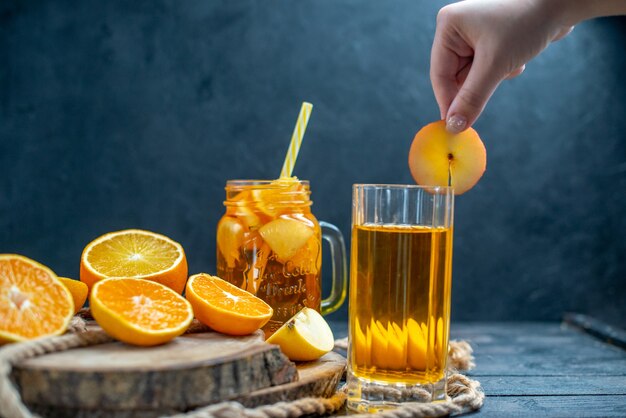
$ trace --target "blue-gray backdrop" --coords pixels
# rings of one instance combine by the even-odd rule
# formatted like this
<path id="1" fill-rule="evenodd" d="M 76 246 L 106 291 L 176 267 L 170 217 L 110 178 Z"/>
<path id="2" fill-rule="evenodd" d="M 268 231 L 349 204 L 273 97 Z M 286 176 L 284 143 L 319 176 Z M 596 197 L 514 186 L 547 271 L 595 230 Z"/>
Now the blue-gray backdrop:
<path id="1" fill-rule="evenodd" d="M 439 117 L 428 76 L 429 56 L 440 1 L 311 0 L 297 1 L 136 1 L 2 0 L 0 8 L 0 252 L 21 253 L 45 263 L 61 275 L 77 277 L 81 250 L 91 239 L 107 231 L 135 226 L 161 232 L 181 242 L 187 251 L 191 272 L 215 271 L 215 225 L 221 214 L 225 180 L 235 178 L 273 178 L 278 174 L 300 103 L 307 99 L 315 106 L 295 174 L 312 182 L 315 215 L 350 233 L 351 184 L 359 182 L 412 183 L 406 162 L 410 141 L 421 126 Z M 626 82 L 626 19 L 613 18 L 581 23 L 571 35 L 531 62 L 522 77 L 502 84 L 476 126 L 488 149 L 488 170 L 476 188 L 457 199 L 454 259 L 453 317 L 458 320 L 558 320 L 564 311 L 586 312 L 626 326 Z"/>

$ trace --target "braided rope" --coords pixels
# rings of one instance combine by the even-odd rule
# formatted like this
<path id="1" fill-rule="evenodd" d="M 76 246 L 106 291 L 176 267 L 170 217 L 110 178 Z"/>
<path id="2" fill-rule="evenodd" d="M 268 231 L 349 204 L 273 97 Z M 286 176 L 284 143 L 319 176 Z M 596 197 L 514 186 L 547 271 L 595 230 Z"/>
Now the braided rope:
<path id="1" fill-rule="evenodd" d="M 346 399 L 345 388 L 341 388 L 330 398 L 304 398 L 289 402 L 284 402 L 253 408 L 246 408 L 237 402 L 225 402 L 197 409 L 187 413 L 175 415 L 168 418 L 233 418 L 237 417 L 248 418 L 297 418 L 304 415 L 317 414 L 322 415 L 336 412 L 342 407 Z M 350 418 L 414 418 L 437 417 L 474 411 L 482 407 L 484 400 L 484 394 L 481 389 L 478 381 L 472 380 L 461 374 L 456 373 L 448 377 L 447 382 L 448 387 L 447 394 L 452 400 L 438 403 L 408 402 L 397 408 L 384 411 L 374 415 L 370 413 L 350 415 Z"/>
<path id="2" fill-rule="evenodd" d="M 94 331 L 87 331 L 84 320 L 74 316 L 68 328 L 69 333 L 61 336 L 46 337 L 17 344 L 11 344 L 0 349 L 0 404 L 2 408 L 1 413 L 6 418 L 31 418 L 36 417 L 23 404 L 19 395 L 10 378 L 12 366 L 26 359 L 49 353 L 67 350 L 73 348 L 100 344 L 115 341 L 102 330 Z"/>
<path id="3" fill-rule="evenodd" d="M 63 351 L 73 348 L 107 343 L 115 340 L 101 330 L 89 331 L 81 317 L 77 316 L 72 319 L 66 335 L 49 337 L 6 346 L 0 350 L 0 414 L 5 418 L 40 418 L 25 407 L 10 377 L 12 366 L 26 359 L 53 352 Z M 435 417 L 462 413 L 479 409 L 485 400 L 478 381 L 472 380 L 461 374 L 456 373 L 447 377 L 447 391 L 450 401 L 437 403 L 422 403 L 430 395 L 425 391 L 414 390 L 409 393 L 395 389 L 389 389 L 392 399 L 406 397 L 422 402 L 414 402 L 404 403 L 396 409 L 380 412 L 376 417 L 387 418 L 410 418 Z M 344 387 L 329 398 L 315 398 L 311 397 L 252 408 L 246 408 L 240 403 L 229 401 L 203 407 L 190 412 L 174 415 L 168 418 L 295 418 L 312 414 L 323 415 L 336 412 L 344 406 L 347 396 Z M 451 341 L 449 361 L 454 369 L 466 369 L 474 367 L 471 346 L 466 342 Z M 207 331 L 201 324 L 194 324 L 187 333 Z M 347 341 L 337 340 L 336 348 L 347 348 Z M 351 418 L 371 418 L 372 414 L 351 415 Z"/>

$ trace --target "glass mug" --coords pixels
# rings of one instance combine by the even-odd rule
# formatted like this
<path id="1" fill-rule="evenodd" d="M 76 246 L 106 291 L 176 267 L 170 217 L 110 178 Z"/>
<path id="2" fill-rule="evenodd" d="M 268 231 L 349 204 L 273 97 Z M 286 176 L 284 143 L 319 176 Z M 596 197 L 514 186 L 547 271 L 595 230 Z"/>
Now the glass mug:
<path id="1" fill-rule="evenodd" d="M 323 314 L 331 313 L 340 307 L 346 296 L 347 274 L 345 244 L 341 233 L 334 225 L 318 221 L 311 211 L 310 189 L 308 181 L 290 178 L 275 180 L 229 180 L 226 184 L 225 213 L 219 221 L 217 229 L 217 276 L 258 296 L 270 305 L 274 311 L 273 317 L 263 329 L 267 338 L 303 307 L 312 308 Z M 332 275 L 332 291 L 327 299 L 321 300 L 321 242 L 322 238 L 330 244 Z"/>
<path id="2" fill-rule="evenodd" d="M 396 407 L 403 402 L 428 402 L 446 399 L 446 378 L 445 373 L 448 350 L 450 315 L 453 219 L 454 196 L 452 188 L 402 185 L 376 185 L 358 184 L 353 186 L 353 215 L 349 309 L 349 342 L 347 384 L 349 409 L 370 412 Z"/>

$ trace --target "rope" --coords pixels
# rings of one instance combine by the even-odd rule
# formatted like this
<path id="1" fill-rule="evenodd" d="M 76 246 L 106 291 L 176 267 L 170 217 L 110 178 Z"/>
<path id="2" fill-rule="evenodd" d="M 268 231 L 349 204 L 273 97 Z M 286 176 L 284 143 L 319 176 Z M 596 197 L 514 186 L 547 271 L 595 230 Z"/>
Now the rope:
<path id="1" fill-rule="evenodd" d="M 225 402 L 205 407 L 186 413 L 171 416 L 167 418 L 233 418 L 237 417 L 246 418 L 297 418 L 302 416 L 311 414 L 324 415 L 338 411 L 344 405 L 346 398 L 345 392 L 341 391 L 337 391 L 331 398 L 317 398 L 309 397 L 287 402 L 279 402 L 272 405 L 266 405 L 255 408 L 247 408 L 236 402 Z"/>
<path id="2" fill-rule="evenodd" d="M 49 353 L 68 350 L 74 348 L 100 344 L 115 341 L 101 329 L 89 331 L 82 317 L 89 318 L 89 312 L 81 312 L 79 316 L 73 318 L 65 335 L 42 338 L 21 343 L 7 345 L 0 350 L 0 415 L 6 418 L 40 418 L 25 407 L 10 377 L 12 366 L 26 359 Z M 480 383 L 461 374 L 455 373 L 447 377 L 447 391 L 450 401 L 435 403 L 423 403 L 429 395 L 427 391 L 414 390 L 409 393 L 391 388 L 384 394 L 391 399 L 407 398 L 423 402 L 408 402 L 397 408 L 378 413 L 375 417 L 386 418 L 410 418 L 435 417 L 462 413 L 479 409 L 484 401 L 484 394 L 480 387 Z M 329 398 L 315 398 L 311 397 L 252 408 L 246 408 L 240 403 L 229 401 L 211 405 L 188 412 L 171 416 L 168 418 L 297 418 L 310 414 L 324 415 L 336 412 L 342 408 L 347 398 L 345 386 Z M 464 341 L 451 341 L 448 363 L 453 369 L 466 370 L 474 367 L 471 345 Z M 187 333 L 205 332 L 207 328 L 201 324 L 193 322 Z M 347 349 L 347 339 L 336 340 L 336 348 Z M 372 418 L 373 414 L 356 414 L 350 418 Z"/>
<path id="3" fill-rule="evenodd" d="M 74 316 L 68 328 L 69 333 L 61 336 L 54 336 L 8 345 L 0 350 L 0 404 L 2 408 L 1 414 L 6 418 L 33 418 L 38 416 L 31 413 L 22 403 L 18 392 L 12 383 L 10 376 L 11 370 L 13 365 L 30 358 L 53 352 L 63 351 L 73 348 L 100 344 L 115 341 L 102 330 L 87 331 L 84 320 Z"/>
<path id="4" fill-rule="evenodd" d="M 314 414 L 323 415 L 337 412 L 343 405 L 346 399 L 345 387 L 338 391 L 330 398 L 304 398 L 289 402 L 284 402 L 253 408 L 247 408 L 236 402 L 224 402 L 197 409 L 187 413 L 175 415 L 167 418 L 233 418 L 237 417 L 248 418 L 297 418 L 305 415 Z M 481 389 L 478 381 L 472 380 L 461 374 L 455 373 L 447 378 L 447 393 L 451 400 L 446 402 L 430 403 L 408 402 L 397 408 L 384 411 L 375 415 L 370 413 L 350 415 L 350 418 L 412 418 L 437 417 L 474 411 L 482 407 L 484 400 L 484 394 Z"/>

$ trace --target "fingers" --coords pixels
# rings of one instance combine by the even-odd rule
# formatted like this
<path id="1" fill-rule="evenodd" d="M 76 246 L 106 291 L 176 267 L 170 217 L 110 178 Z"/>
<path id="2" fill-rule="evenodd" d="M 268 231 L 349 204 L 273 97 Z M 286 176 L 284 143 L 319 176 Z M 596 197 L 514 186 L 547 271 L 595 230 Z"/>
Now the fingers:
<path id="1" fill-rule="evenodd" d="M 460 68 L 456 75 L 456 82 L 457 86 L 461 86 L 465 81 L 466 79 L 472 64 L 472 59 L 468 57 L 464 57 L 459 60 L 459 66 Z"/>
<path id="2" fill-rule="evenodd" d="M 458 82 L 459 71 L 470 65 L 473 52 L 469 46 L 465 44 L 456 31 L 450 17 L 450 13 L 445 12 L 449 8 L 445 7 L 439 12 L 437 19 L 437 24 L 431 52 L 431 56 L 430 77 L 436 99 L 440 109 L 442 120 L 448 112 L 448 108 L 457 94 L 461 83 Z M 467 72 L 461 76 L 464 78 Z"/>
<path id="3" fill-rule="evenodd" d="M 571 33 L 573 31 L 574 27 L 575 26 L 568 26 L 570 27 L 566 27 L 562 28 L 552 40 L 552 42 L 556 42 L 556 41 L 560 40 Z"/>
<path id="4" fill-rule="evenodd" d="M 516 77 L 520 75 L 525 69 L 525 65 L 522 65 L 522 66 L 513 71 L 507 75 L 506 79 L 511 79 Z"/>
<path id="5" fill-rule="evenodd" d="M 436 36 L 431 53 L 431 61 L 430 76 L 433 89 L 441 114 L 442 119 L 444 118 L 452 101 L 458 92 L 458 86 L 456 80 L 456 65 L 458 58 L 453 52 L 442 45 L 438 45 L 438 40 Z"/>
<path id="6" fill-rule="evenodd" d="M 447 130 L 452 133 L 458 133 L 466 129 L 472 125 L 481 113 L 489 99 L 503 78 L 503 77 L 494 70 L 495 66 L 491 62 L 485 55 L 481 55 L 477 53 L 475 57 L 466 79 L 449 107 L 446 117 L 446 122 Z"/>

